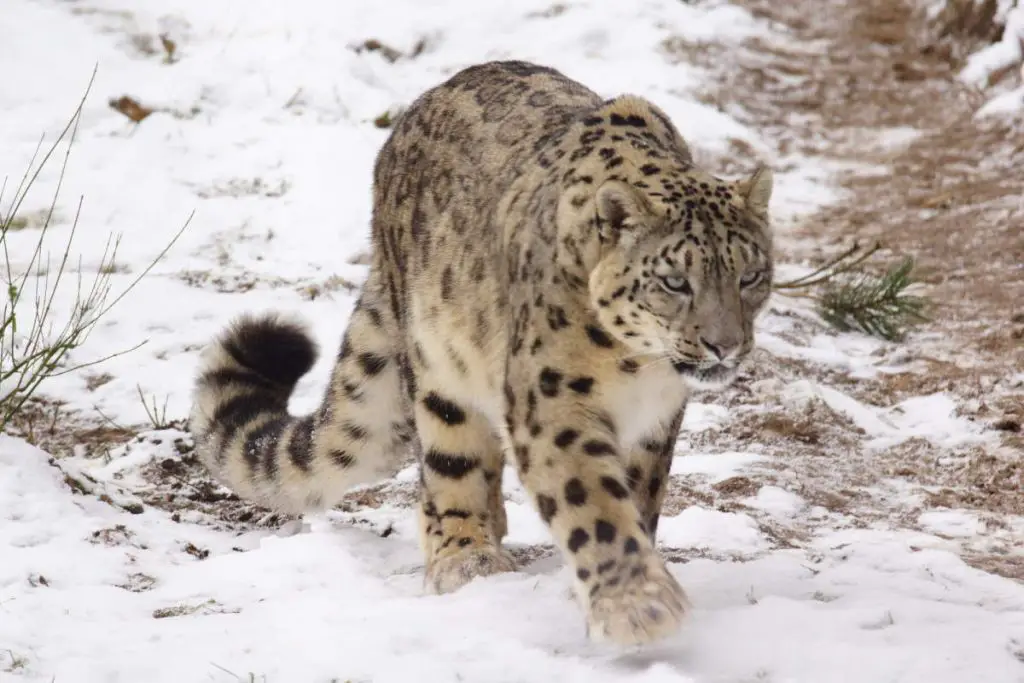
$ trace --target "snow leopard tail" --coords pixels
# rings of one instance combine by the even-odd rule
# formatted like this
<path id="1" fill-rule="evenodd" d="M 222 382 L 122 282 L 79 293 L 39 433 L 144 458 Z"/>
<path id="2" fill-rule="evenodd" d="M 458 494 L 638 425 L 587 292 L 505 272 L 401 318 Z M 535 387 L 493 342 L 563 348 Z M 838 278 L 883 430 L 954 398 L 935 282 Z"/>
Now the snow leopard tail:
<path id="1" fill-rule="evenodd" d="M 353 486 L 376 481 L 394 473 L 400 466 L 413 430 L 402 398 L 394 332 L 384 328 L 384 314 L 365 303 L 365 295 L 354 312 L 320 409 L 306 416 L 292 416 L 287 405 L 298 380 L 313 367 L 317 353 L 316 345 L 303 323 L 275 314 L 240 317 L 206 349 L 194 391 L 190 427 L 194 434 L 199 458 L 215 478 L 243 498 L 277 511 L 295 514 L 332 506 Z"/>

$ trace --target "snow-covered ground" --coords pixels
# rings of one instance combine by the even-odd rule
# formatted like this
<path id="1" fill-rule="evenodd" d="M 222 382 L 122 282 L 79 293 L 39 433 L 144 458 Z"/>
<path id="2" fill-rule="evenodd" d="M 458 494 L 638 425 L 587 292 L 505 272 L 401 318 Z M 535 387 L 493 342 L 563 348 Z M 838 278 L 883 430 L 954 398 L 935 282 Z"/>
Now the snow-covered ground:
<path id="1" fill-rule="evenodd" d="M 520 572 L 475 582 L 453 596 L 423 596 L 413 517 L 400 496 L 278 528 L 214 523 L 204 510 L 173 511 L 152 504 L 151 465 L 173 474 L 188 455 L 188 434 L 162 429 L 101 455 L 80 450 L 51 467 L 48 455 L 13 437 L 0 435 L 0 681 L 112 682 L 551 681 L 855 683 L 1021 683 L 1024 679 L 1024 585 L 970 568 L 956 553 L 971 538 L 1018 553 L 1024 519 L 992 519 L 961 509 L 928 509 L 903 526 L 878 518 L 859 522 L 806 496 L 781 456 L 752 437 L 742 450 L 681 445 L 673 469 L 674 485 L 704 490 L 779 471 L 772 485 L 755 486 L 726 511 L 691 499 L 663 520 L 660 540 L 693 599 L 694 616 L 680 637 L 642 652 L 619 652 L 589 644 L 558 559 L 544 551 L 548 535 L 511 474 L 506 477 L 511 546 L 529 561 Z M 373 123 L 464 65 L 512 56 L 551 64 L 608 96 L 632 90 L 663 105 L 702 158 L 723 159 L 739 146 L 780 167 L 774 206 L 780 233 L 801 214 L 833 199 L 826 160 L 784 158 L 754 132 L 696 96 L 704 72 L 666 56 L 662 42 L 671 37 L 728 44 L 752 36 L 784 44 L 788 38 L 726 2 L 661 0 L 614 3 L 361 1 L 3 0 L 0 175 L 20 178 L 41 135 L 58 133 L 97 65 L 47 244 L 55 252 L 67 239 L 79 196 L 85 197 L 74 247 L 87 277 L 95 273 L 108 234 L 122 233 L 114 289 L 131 281 L 196 211 L 186 231 L 153 272 L 122 300 L 72 359 L 82 363 L 149 340 L 143 348 L 43 385 L 44 394 L 66 402 L 66 410 L 136 428 L 147 420 L 137 389 L 167 405 L 169 418 L 185 417 L 198 349 L 241 310 L 291 309 L 309 319 L 325 350 L 335 347 L 366 269 L 357 256 L 367 248 L 371 160 L 388 133 Z M 818 404 L 859 430 L 858 450 L 884 450 L 915 439 L 949 449 L 990 439 L 944 393 L 915 397 L 883 410 L 816 379 L 777 377 L 754 381 L 749 389 L 788 411 Z M 908 368 L 898 349 L 857 335 L 835 335 L 814 327 L 804 302 L 779 300 L 761 322 L 762 360 L 810 362 L 857 379 Z M 744 408 L 702 401 L 688 413 L 685 433 L 703 445 Z M 317 403 L 333 354 L 328 352 L 300 387 L 292 408 L 303 412 Z M 32 213 L 47 207 L 60 164 L 45 167 L 22 210 Z M 157 111 L 137 126 L 106 104 L 124 94 Z M 29 228 L 8 235 L 13 264 L 28 262 L 39 233 Z M 851 453 L 824 443 L 820 458 L 838 472 Z M 364 47 L 371 38 L 401 53 L 396 60 Z M 61 290 L 56 315 L 72 304 L 72 290 Z M 165 61 L 161 33 L 176 44 L 173 59 Z M 79 489 L 85 481 L 91 495 L 72 495 L 65 472 Z M 393 485 L 400 492 L 414 477 L 407 469 Z M 801 536 L 782 543 L 779 528 Z"/>
<path id="2" fill-rule="evenodd" d="M 1004 25 L 1001 40 L 971 54 L 959 77 L 966 83 L 983 89 L 990 85 L 989 81 L 1019 70 L 1019 78 L 1009 77 L 1011 82 L 1016 81 L 1017 87 L 1004 88 L 989 99 L 978 111 L 979 116 L 997 114 L 1014 114 L 1024 111 L 1024 6 L 1017 0 L 998 0 L 995 19 Z"/>

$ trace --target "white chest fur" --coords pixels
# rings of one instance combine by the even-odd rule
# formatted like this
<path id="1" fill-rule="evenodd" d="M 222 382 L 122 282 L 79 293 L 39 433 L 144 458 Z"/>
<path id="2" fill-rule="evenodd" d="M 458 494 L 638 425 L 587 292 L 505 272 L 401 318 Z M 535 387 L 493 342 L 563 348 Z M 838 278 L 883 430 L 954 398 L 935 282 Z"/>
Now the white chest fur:
<path id="1" fill-rule="evenodd" d="M 683 380 L 667 362 L 661 361 L 642 368 L 632 376 L 623 377 L 624 381 L 616 387 L 614 395 L 610 397 L 610 406 L 620 437 L 620 446 L 626 449 L 634 447 L 644 438 L 655 432 L 673 418 L 687 396 L 689 391 Z"/>

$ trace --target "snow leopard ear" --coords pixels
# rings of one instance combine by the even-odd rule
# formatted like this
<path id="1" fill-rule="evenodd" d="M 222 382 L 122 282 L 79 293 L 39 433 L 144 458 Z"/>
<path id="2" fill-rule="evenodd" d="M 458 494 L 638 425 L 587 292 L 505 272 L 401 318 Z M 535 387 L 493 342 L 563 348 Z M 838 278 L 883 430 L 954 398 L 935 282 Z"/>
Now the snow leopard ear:
<path id="1" fill-rule="evenodd" d="M 768 208 L 773 188 L 773 173 L 766 165 L 759 165 L 750 177 L 736 183 L 739 196 L 743 199 L 746 208 L 757 217 L 764 219 L 768 218 Z"/>
<path id="2" fill-rule="evenodd" d="M 596 194 L 596 204 L 601 230 L 602 237 L 617 241 L 634 237 L 637 230 L 648 224 L 654 216 L 652 208 L 646 197 L 627 183 L 616 180 L 608 180 L 599 187 Z"/>

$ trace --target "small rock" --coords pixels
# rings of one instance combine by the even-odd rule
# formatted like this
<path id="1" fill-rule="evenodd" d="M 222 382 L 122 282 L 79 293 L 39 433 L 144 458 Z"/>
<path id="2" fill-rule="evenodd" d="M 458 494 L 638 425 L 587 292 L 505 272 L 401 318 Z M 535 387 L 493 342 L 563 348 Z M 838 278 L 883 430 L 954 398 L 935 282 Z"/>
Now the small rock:
<path id="1" fill-rule="evenodd" d="M 1021 423 L 1018 419 L 1011 417 L 1004 417 L 992 423 L 991 428 L 998 431 L 1013 432 L 1017 432 L 1021 431 Z"/>
<path id="2" fill-rule="evenodd" d="M 190 542 L 185 545 L 184 551 L 200 560 L 204 560 L 209 556 L 210 552 L 208 549 L 200 548 Z"/>

